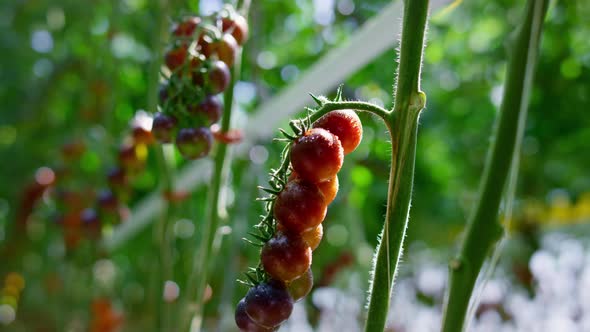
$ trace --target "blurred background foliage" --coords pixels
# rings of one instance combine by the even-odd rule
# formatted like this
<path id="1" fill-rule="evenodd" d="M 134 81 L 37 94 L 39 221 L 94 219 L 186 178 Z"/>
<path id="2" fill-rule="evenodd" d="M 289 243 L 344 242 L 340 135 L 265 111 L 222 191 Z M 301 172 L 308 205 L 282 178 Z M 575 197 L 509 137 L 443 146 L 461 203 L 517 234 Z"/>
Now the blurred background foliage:
<path id="1" fill-rule="evenodd" d="M 65 324 L 84 324 L 90 319 L 89 300 L 103 295 L 112 298 L 125 312 L 127 326 L 148 326 L 154 303 L 150 299 L 151 228 L 145 230 L 108 255 L 91 244 L 81 246 L 73 253 L 65 251 L 59 227 L 51 222 L 52 199 L 45 197 L 29 218 L 23 238 L 15 224 L 25 189 L 34 181 L 36 171 L 43 166 L 72 173 L 76 176 L 67 185 L 93 193 L 105 185 L 105 173 L 115 162 L 117 148 L 129 132 L 129 122 L 137 111 L 147 108 L 148 78 L 158 11 L 154 0 L 94 1 L 12 0 L 0 2 L 0 98 L 2 113 L 0 124 L 0 248 L 18 238 L 18 250 L 0 250 L 0 277 L 17 270 L 27 279 L 14 328 L 27 330 L 27 317 L 36 317 L 51 330 Z M 501 98 L 511 32 L 517 26 L 524 1 L 460 1 L 431 14 L 421 85 L 428 96 L 427 110 L 423 113 L 418 141 L 415 182 L 408 241 L 446 250 L 453 247 L 474 201 L 494 119 Z M 590 153 L 590 42 L 590 5 L 589 1 L 553 1 L 546 22 L 521 155 L 513 229 L 519 231 L 585 222 L 590 218 Z M 253 1 L 250 12 L 251 37 L 245 47 L 241 80 L 236 89 L 237 106 L 246 115 L 287 86 L 328 51 L 347 42 L 349 36 L 390 2 L 381 0 L 368 2 L 351 0 L 299 1 Z M 313 259 L 316 284 L 338 284 L 337 271 L 356 271 L 365 281 L 385 210 L 390 149 L 384 126 L 377 120 L 361 113 L 365 131 L 363 143 L 347 160 L 340 177 L 340 192 L 327 217 L 323 243 Z M 270 141 L 257 142 L 255 158 L 233 160 L 229 194 L 231 234 L 225 237 L 222 254 L 215 268 L 232 276 L 213 280 L 209 316 L 213 322 L 246 290 L 235 284 L 236 275 L 256 261 L 256 250 L 239 240 L 256 221 L 262 208 L 256 201 L 256 186 L 265 182 L 267 170 L 277 163 L 281 146 Z M 183 288 L 203 218 L 207 187 L 196 188 L 191 200 L 178 204 L 173 210 L 175 281 Z M 392 105 L 392 78 L 397 66 L 392 48 L 343 82 L 345 97 Z M 158 169 L 150 151 L 147 167 L 134 181 L 130 208 L 158 186 Z M 170 21 L 198 8 L 207 13 L 219 7 L 219 1 L 170 1 Z M 78 159 L 68 160 L 61 151 L 74 143 L 86 146 Z M 186 163 L 176 157 L 177 169 Z M 118 229 L 104 229 L 105 237 Z"/>

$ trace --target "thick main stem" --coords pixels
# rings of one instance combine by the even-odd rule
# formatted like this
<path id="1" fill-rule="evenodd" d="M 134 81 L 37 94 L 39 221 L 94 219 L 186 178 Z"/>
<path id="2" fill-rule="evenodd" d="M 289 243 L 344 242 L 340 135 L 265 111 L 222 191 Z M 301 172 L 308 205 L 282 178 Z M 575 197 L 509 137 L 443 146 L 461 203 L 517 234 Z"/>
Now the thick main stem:
<path id="1" fill-rule="evenodd" d="M 499 222 L 498 213 L 503 192 L 513 159 L 517 136 L 525 123 L 523 113 L 527 112 L 528 96 L 532 82 L 532 75 L 540 38 L 543 18 L 547 9 L 547 0 L 529 0 L 527 3 L 525 17 L 517 37 L 508 65 L 508 77 L 506 82 L 504 95 L 494 136 L 483 174 L 479 199 L 474 212 L 468 222 L 466 233 L 459 255 L 450 263 L 450 287 L 445 307 L 442 332 L 457 332 L 463 330 L 466 318 L 466 313 L 474 286 L 482 266 L 489 252 L 502 235 L 502 228 Z"/>
<path id="2" fill-rule="evenodd" d="M 390 303 L 390 298 L 399 261 L 403 251 L 403 242 L 407 226 L 412 193 L 417 132 L 419 112 L 424 108 L 426 101 L 425 95 L 420 90 L 420 71 L 428 9 L 428 0 L 406 0 L 405 4 L 397 85 L 394 110 L 387 122 L 392 141 L 392 162 L 389 182 L 388 199 L 385 222 L 377 252 L 372 275 L 372 283 L 368 303 L 368 314 L 365 328 L 365 332 L 380 332 L 384 330 Z"/>

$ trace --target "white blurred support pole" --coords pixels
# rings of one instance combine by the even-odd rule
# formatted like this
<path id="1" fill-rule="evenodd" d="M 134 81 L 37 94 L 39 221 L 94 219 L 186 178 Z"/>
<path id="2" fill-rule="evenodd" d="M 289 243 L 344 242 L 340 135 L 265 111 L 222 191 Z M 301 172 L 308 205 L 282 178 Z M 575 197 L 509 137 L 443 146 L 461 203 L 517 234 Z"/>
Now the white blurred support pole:
<path id="1" fill-rule="evenodd" d="M 300 79 L 260 106 L 255 114 L 248 119 L 244 132 L 245 140 L 240 144 L 238 154 L 247 153 L 254 142 L 270 137 L 277 133 L 277 128 L 282 121 L 301 111 L 303 107 L 310 103 L 309 93 L 324 94 L 333 89 L 351 75 L 387 50 L 391 49 L 398 41 L 398 37 L 401 31 L 401 18 L 403 6 L 402 1 L 397 1 L 386 7 L 376 16 L 364 24 L 346 43 L 330 51 L 303 74 Z M 119 246 L 149 225 L 164 207 L 164 200 L 158 192 L 154 192 L 135 206 L 129 219 L 114 230 L 112 234 L 103 240 L 103 247 L 108 251 L 116 250 Z M 190 164 L 180 171 L 175 182 L 175 190 L 190 191 L 208 179 L 211 172 L 211 160 L 200 160 Z M 430 11 L 435 12 L 452 0 L 432 0 Z"/>

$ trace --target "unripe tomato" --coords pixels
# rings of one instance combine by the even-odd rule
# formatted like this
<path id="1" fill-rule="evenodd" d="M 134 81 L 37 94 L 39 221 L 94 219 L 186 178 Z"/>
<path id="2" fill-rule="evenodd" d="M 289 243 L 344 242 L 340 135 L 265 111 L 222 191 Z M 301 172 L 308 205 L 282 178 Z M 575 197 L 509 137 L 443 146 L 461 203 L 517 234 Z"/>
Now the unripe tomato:
<path id="1" fill-rule="evenodd" d="M 311 290 L 313 286 L 313 274 L 310 268 L 305 273 L 298 278 L 292 281 L 288 286 L 288 290 L 295 303 L 308 295 Z"/>
<path id="2" fill-rule="evenodd" d="M 208 120 L 208 125 L 218 122 L 221 116 L 223 109 L 222 103 L 218 97 L 209 95 L 211 96 L 208 96 L 196 106 L 192 106 L 188 108 L 189 113 L 194 114 L 201 114 L 205 116 Z"/>
<path id="3" fill-rule="evenodd" d="M 213 140 L 212 134 L 209 129 L 204 127 L 198 128 L 184 128 L 179 131 L 176 140 L 176 144 L 182 156 L 187 159 L 199 159 L 209 154 Z"/>
<path id="4" fill-rule="evenodd" d="M 188 18 L 174 26 L 173 30 L 173 34 L 178 37 L 191 37 L 195 31 L 202 21 L 200 17 L 194 16 Z"/>
<path id="5" fill-rule="evenodd" d="M 159 142 L 164 143 L 168 143 L 172 142 L 173 137 L 177 122 L 178 122 L 176 118 L 170 115 L 162 113 L 157 113 L 153 119 L 152 128 L 152 132 L 154 136 Z"/>
<path id="6" fill-rule="evenodd" d="M 274 216 L 280 225 L 289 231 L 300 233 L 317 227 L 324 219 L 327 211 L 327 207 L 322 193 L 316 185 L 310 182 L 302 180 L 295 180 L 287 183 L 285 187 L 277 196 L 274 206 Z"/>
<path id="7" fill-rule="evenodd" d="M 312 251 L 308 244 L 304 241 L 300 235 L 290 232 L 278 232 L 275 236 L 268 241 L 263 247 L 261 253 L 261 260 L 264 270 L 273 278 L 285 282 L 289 282 L 299 277 L 308 270 L 311 265 L 312 259 Z"/>
<path id="8" fill-rule="evenodd" d="M 222 61 L 214 61 L 214 62 L 208 74 L 208 78 L 209 88 L 210 94 L 217 94 L 223 92 L 229 85 L 231 77 L 230 71 L 227 65 Z"/>
<path id="9" fill-rule="evenodd" d="M 313 125 L 314 128 L 322 128 L 327 130 L 339 138 L 345 155 L 350 153 L 356 149 L 362 139 L 363 130 L 362 128 L 362 124 L 357 114 L 353 110 L 347 109 L 345 110 L 338 110 L 330 112 L 326 114 L 316 121 Z"/>
<path id="10" fill-rule="evenodd" d="M 318 128 L 312 128 L 293 142 L 290 153 L 293 170 L 297 173 L 300 178 L 316 183 L 328 180 L 334 177 L 340 169 L 343 163 L 343 150 L 340 142 L 336 136 L 324 129 Z"/>
<path id="11" fill-rule="evenodd" d="M 248 36 L 249 29 L 248 24 L 246 20 L 243 16 L 237 14 L 231 18 L 227 17 L 222 18 L 222 28 L 223 32 L 227 32 L 232 34 L 236 41 L 239 45 L 243 45 L 246 40 L 247 40 Z"/>
<path id="12" fill-rule="evenodd" d="M 264 327 L 271 328 L 275 328 L 290 317 L 293 307 L 293 300 L 283 283 L 272 280 L 267 283 L 262 283 L 250 289 L 245 297 L 245 310 L 248 316 L 257 324 Z"/>
<path id="13" fill-rule="evenodd" d="M 236 308 L 235 315 L 235 320 L 236 324 L 241 331 L 246 332 L 269 332 L 274 331 L 277 329 L 263 327 L 255 323 L 247 314 L 245 310 L 245 299 L 241 299 Z"/>
<path id="14" fill-rule="evenodd" d="M 322 239 L 323 235 L 323 225 L 321 224 L 316 227 L 316 228 L 303 232 L 302 235 L 303 240 L 309 245 L 312 251 L 316 249 L 319 245 Z"/>

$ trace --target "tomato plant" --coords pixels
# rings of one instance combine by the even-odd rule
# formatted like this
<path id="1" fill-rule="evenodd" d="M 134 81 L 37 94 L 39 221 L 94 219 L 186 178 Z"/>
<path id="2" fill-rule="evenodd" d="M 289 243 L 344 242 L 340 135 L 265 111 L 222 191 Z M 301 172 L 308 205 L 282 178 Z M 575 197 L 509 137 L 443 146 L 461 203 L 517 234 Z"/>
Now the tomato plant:
<path id="1" fill-rule="evenodd" d="M 509 326 L 528 331 L 547 325 L 542 317 L 526 328 L 511 304 L 523 286 L 532 299 L 549 288 L 539 277 L 546 262 L 559 261 L 557 272 L 570 268 L 571 257 L 583 257 L 578 246 L 559 239 L 560 256 L 538 255 L 547 242 L 548 225 L 560 229 L 589 220 L 585 157 L 583 144 L 588 75 L 584 44 L 578 41 L 585 31 L 586 8 L 580 4 L 548 4 L 547 0 L 524 0 L 520 3 L 458 2 L 451 5 L 423 0 L 396 2 L 378 0 L 369 7 L 350 1 L 301 3 L 234 1 L 234 6 L 211 2 L 130 1 L 82 3 L 44 0 L 0 5 L 3 74 L 0 80 L 0 97 L 6 111 L 0 124 L 0 155 L 5 159 L 0 197 L 0 324 L 12 331 L 82 329 L 92 331 L 145 330 L 179 331 L 220 330 L 270 331 L 329 326 L 357 331 L 365 319 L 365 332 L 413 328 L 398 312 L 400 306 L 411 318 L 424 301 L 444 332 L 484 328 L 489 311 L 503 316 L 489 331 Z M 474 298 L 497 261 L 509 282 L 503 299 L 480 305 Z M 450 260 L 449 279 L 440 276 L 445 264 L 464 221 L 467 225 L 455 258 Z M 583 308 L 564 304 L 573 329 L 580 326 Z M 295 301 L 303 309 L 289 320 Z M 540 45 L 542 27 L 549 27 L 544 44 Z M 405 292 L 392 292 L 399 274 L 399 284 Z M 436 255 L 421 255 L 429 247 L 436 248 Z M 550 306 L 544 306 L 543 317 L 552 317 Z M 402 257 L 408 269 L 398 274 Z M 358 294 L 369 294 L 362 307 Z M 267 174 L 267 184 L 256 187 Z"/>

